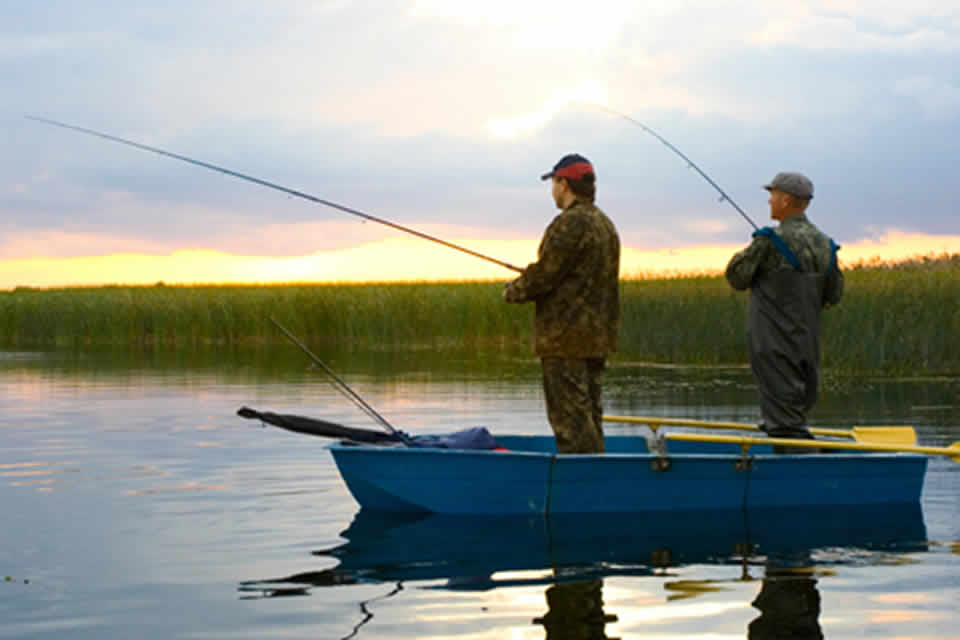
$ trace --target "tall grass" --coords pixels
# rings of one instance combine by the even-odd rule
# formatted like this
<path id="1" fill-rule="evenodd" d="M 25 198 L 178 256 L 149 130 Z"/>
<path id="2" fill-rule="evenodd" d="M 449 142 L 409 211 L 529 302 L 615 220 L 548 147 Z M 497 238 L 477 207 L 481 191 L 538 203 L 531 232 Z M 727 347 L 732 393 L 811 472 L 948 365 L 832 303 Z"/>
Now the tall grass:
<path id="1" fill-rule="evenodd" d="M 960 255 L 950 261 L 943 261 L 930 268 L 922 268 L 922 264 L 912 263 L 899 268 L 860 266 L 847 273 L 847 293 L 841 304 L 827 313 L 823 344 L 825 353 L 834 362 L 841 358 L 850 360 L 857 369 L 897 372 L 960 373 Z"/>
<path id="2" fill-rule="evenodd" d="M 526 349 L 531 337 L 532 306 L 503 304 L 499 282 L 343 285 L 207 286 L 98 287 L 0 292 L 0 346 L 104 345 L 171 347 L 279 342 L 286 339 L 267 321 L 271 315 L 307 342 L 367 350 L 458 347 L 485 349 Z M 847 371 L 924 374 L 960 374 L 960 255 L 918 259 L 900 265 L 858 264 L 846 269 L 847 289 L 841 305 L 824 313 L 823 350 L 825 366 Z M 622 281 L 623 326 L 620 358 L 669 363 L 720 364 L 745 363 L 744 326 L 747 294 L 732 291 L 721 275 L 629 280 Z"/>
<path id="3" fill-rule="evenodd" d="M 505 305 L 499 295 L 503 285 L 486 282 L 343 285 L 204 286 L 115 286 L 42 290 L 22 289 L 0 293 L 0 345 L 85 345 L 96 344 L 177 345 L 226 344 L 285 341 L 268 319 L 271 315 L 300 338 L 336 344 L 361 344 L 368 348 L 392 348 L 404 345 L 428 346 L 452 340 L 464 343 L 499 344 L 530 333 L 527 310 Z"/>

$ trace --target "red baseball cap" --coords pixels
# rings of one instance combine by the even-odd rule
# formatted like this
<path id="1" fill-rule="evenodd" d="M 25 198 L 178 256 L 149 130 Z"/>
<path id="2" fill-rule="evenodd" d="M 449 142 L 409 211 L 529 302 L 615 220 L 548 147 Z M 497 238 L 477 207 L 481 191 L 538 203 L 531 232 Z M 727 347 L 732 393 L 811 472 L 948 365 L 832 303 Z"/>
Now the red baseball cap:
<path id="1" fill-rule="evenodd" d="M 595 175 L 594 169 L 591 163 L 584 156 L 577 154 L 568 154 L 559 160 L 550 172 L 541 175 L 541 180 L 546 180 L 555 177 L 560 177 L 577 180 L 582 179 L 585 175 L 590 174 Z"/>

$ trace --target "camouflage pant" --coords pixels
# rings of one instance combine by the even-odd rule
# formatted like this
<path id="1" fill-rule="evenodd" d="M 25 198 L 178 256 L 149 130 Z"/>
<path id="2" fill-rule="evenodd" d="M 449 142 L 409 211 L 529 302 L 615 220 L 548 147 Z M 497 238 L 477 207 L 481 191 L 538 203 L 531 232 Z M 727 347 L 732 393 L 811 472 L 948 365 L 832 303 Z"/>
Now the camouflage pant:
<path id="1" fill-rule="evenodd" d="M 541 359 L 547 416 L 555 436 L 558 453 L 598 453 L 604 451 L 601 396 L 602 380 L 605 364 L 605 358 L 575 359 L 546 357 Z"/>

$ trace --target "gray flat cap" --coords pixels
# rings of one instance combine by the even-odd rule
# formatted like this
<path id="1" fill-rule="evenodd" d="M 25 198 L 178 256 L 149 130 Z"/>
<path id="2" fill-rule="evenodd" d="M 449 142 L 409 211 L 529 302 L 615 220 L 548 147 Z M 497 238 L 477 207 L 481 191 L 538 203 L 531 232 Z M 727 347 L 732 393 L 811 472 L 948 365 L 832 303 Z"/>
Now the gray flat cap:
<path id="1" fill-rule="evenodd" d="M 795 172 L 779 172 L 770 183 L 763 187 L 769 191 L 775 189 L 789 194 L 801 199 L 809 200 L 813 198 L 813 184 L 807 177 L 802 174 Z"/>

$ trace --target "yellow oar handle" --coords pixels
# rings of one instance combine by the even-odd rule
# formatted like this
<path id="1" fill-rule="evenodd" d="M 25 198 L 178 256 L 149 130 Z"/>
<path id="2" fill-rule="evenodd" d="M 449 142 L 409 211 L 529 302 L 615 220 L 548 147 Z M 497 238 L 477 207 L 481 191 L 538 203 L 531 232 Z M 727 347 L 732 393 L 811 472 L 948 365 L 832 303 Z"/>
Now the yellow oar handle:
<path id="1" fill-rule="evenodd" d="M 814 435 L 827 437 L 848 438 L 859 441 L 881 442 L 890 444 L 911 446 L 917 443 L 915 430 L 909 426 L 857 426 L 850 430 L 819 428 L 809 428 L 810 432 Z M 662 426 L 680 426 L 706 428 L 722 430 L 738 430 L 761 431 L 758 426 L 752 424 L 708 421 L 659 417 L 633 416 L 623 416 L 603 415 L 603 421 L 648 425 L 651 430 L 655 431 Z"/>
<path id="2" fill-rule="evenodd" d="M 759 445 L 777 445 L 823 449 L 834 449 L 924 454 L 933 455 L 944 455 L 956 462 L 960 463 L 960 442 L 956 442 L 948 447 L 910 446 L 905 446 L 877 443 L 852 443 L 833 441 L 780 438 L 757 438 L 742 436 L 732 436 L 705 434 L 669 433 L 663 436 L 666 440 L 739 444 L 745 452 L 750 446 Z"/>
<path id="3" fill-rule="evenodd" d="M 603 421 L 648 425 L 655 432 L 660 426 L 683 426 L 738 430 L 760 430 L 756 425 L 741 423 L 732 423 L 658 417 L 603 415 Z"/>

